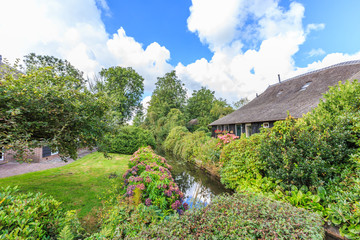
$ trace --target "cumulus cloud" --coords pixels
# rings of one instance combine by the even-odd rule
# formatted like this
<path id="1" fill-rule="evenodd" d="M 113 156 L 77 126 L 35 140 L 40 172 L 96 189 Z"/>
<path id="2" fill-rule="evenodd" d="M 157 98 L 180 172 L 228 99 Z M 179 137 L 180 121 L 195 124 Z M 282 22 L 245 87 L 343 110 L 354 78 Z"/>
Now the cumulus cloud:
<path id="1" fill-rule="evenodd" d="M 101 10 L 109 12 L 110 10 L 105 0 L 25 0 L 4 1 L 0 9 L 0 14 L 5 21 L 0 21 L 0 53 L 6 58 L 13 62 L 15 58 L 19 58 L 31 52 L 39 54 L 50 55 L 66 59 L 90 76 L 98 72 L 104 67 L 116 66 L 133 67 L 138 73 L 144 77 L 147 90 L 151 91 L 157 77 L 162 75 L 174 68 L 166 62 L 170 59 L 170 52 L 164 47 L 155 42 L 145 47 L 133 38 L 126 35 L 125 30 L 120 27 L 116 34 L 109 36 L 101 19 Z"/>
<path id="2" fill-rule="evenodd" d="M 184 79 L 188 86 L 198 86 L 203 85 L 215 90 L 219 97 L 223 97 L 234 102 L 242 97 L 254 97 L 256 92 L 262 92 L 268 85 L 277 81 L 277 74 L 287 73 L 294 70 L 294 62 L 292 56 L 299 50 L 299 46 L 305 41 L 306 34 L 302 26 L 302 19 L 304 15 L 304 7 L 300 4 L 295 2 L 291 3 L 288 11 L 278 5 L 277 1 L 270 0 L 262 1 L 235 1 L 239 4 L 233 3 L 232 7 L 228 8 L 228 3 L 216 1 L 210 3 L 209 11 L 211 14 L 206 14 L 206 4 L 201 0 L 192 0 L 193 4 L 188 22 L 188 29 L 196 32 L 202 41 L 207 42 L 214 53 L 211 60 L 201 59 L 186 66 L 180 63 L 175 67 L 180 78 Z M 213 7 L 221 14 L 213 16 L 214 21 L 224 22 L 232 20 L 236 23 L 228 25 L 223 24 L 218 27 L 225 25 L 223 29 L 211 31 L 204 27 L 204 21 L 209 20 L 214 13 Z M 244 42 L 248 39 L 240 33 L 250 33 L 247 29 L 250 24 L 252 28 L 251 36 L 256 36 L 259 43 L 258 49 L 244 47 Z M 220 38 L 223 32 L 228 33 L 225 39 Z M 245 25 L 250 16 L 253 22 Z"/>

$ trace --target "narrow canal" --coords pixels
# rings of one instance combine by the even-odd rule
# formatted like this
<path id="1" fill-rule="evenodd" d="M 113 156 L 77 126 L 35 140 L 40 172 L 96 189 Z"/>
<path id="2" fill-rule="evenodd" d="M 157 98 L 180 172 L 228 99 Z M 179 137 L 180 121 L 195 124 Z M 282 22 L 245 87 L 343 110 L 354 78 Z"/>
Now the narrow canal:
<path id="1" fill-rule="evenodd" d="M 219 194 L 224 193 L 232 193 L 232 191 L 225 188 L 220 182 L 217 178 L 209 174 L 204 170 L 197 167 L 193 164 L 180 161 L 171 156 L 166 156 L 167 161 L 173 168 L 171 171 L 175 181 L 178 185 L 180 189 L 185 195 L 185 200 L 191 208 L 195 202 L 200 202 L 206 205 L 210 202 L 213 197 Z"/>

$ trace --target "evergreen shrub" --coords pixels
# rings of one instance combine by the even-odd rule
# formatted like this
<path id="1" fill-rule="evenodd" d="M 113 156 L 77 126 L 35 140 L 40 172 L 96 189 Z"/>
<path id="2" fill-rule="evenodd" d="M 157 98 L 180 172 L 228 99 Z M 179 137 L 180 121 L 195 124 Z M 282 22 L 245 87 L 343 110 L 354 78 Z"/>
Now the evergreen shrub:
<path id="1" fill-rule="evenodd" d="M 138 148 L 148 146 L 155 147 L 155 140 L 151 132 L 142 128 L 133 126 L 124 126 L 112 133 L 107 134 L 104 141 L 100 146 L 100 150 L 112 153 L 129 154 L 133 154 Z"/>

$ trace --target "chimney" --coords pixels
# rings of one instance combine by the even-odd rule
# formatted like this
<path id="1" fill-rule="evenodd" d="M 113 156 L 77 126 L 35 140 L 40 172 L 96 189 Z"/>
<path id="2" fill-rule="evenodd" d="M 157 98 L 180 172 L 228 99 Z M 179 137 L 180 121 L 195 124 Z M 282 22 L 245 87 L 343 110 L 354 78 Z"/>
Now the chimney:
<path id="1" fill-rule="evenodd" d="M 256 93 L 256 97 L 258 97 L 258 93 Z"/>
<path id="2" fill-rule="evenodd" d="M 0 55 L 0 64 L 2 64 L 2 55 Z"/>
<path id="3" fill-rule="evenodd" d="M 278 79 L 279 83 L 281 83 L 280 74 L 278 74 Z"/>

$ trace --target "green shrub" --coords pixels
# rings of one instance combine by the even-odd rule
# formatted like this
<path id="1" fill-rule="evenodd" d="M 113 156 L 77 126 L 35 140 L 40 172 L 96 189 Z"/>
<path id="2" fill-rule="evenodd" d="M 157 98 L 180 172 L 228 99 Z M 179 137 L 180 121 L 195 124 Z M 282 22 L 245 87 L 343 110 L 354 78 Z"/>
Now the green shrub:
<path id="1" fill-rule="evenodd" d="M 154 224 L 164 217 L 161 210 L 154 206 L 147 206 L 140 204 L 137 206 L 129 205 L 125 202 L 121 202 L 121 203 L 114 206 L 108 210 L 106 216 L 103 221 L 99 232 L 94 234 L 87 238 L 87 240 L 96 239 L 126 239 L 124 238 L 132 239 L 136 238 L 138 234 L 141 230 L 146 228 L 150 224 Z"/>
<path id="2" fill-rule="evenodd" d="M 189 132 L 186 127 L 182 126 L 176 126 L 178 127 L 174 127 L 170 132 L 163 144 L 164 148 L 164 150 L 172 154 L 174 154 L 174 150 L 176 146 L 177 143 L 181 141 L 184 136 Z"/>
<path id="3" fill-rule="evenodd" d="M 246 181 L 253 179 L 259 179 L 264 177 L 265 166 L 259 155 L 259 146 L 262 136 L 259 134 L 254 134 L 250 138 L 242 137 L 240 140 L 234 141 L 225 146 L 222 150 L 220 161 L 223 166 L 220 172 L 221 178 L 221 182 L 230 188 L 235 189 L 239 187 L 245 188 L 247 186 Z M 248 185 L 254 185 L 252 183 Z"/>
<path id="4" fill-rule="evenodd" d="M 211 236 L 212 239 L 324 239 L 324 230 L 322 226 L 322 220 L 320 216 L 302 209 L 294 207 L 289 204 L 276 201 L 257 195 L 239 194 L 235 194 L 231 196 L 224 195 L 215 197 L 209 205 L 204 208 L 191 210 L 187 212 L 181 217 L 176 216 L 157 224 L 153 224 L 148 227 L 143 229 L 137 236 L 138 239 L 207 239 Z"/>
<path id="5" fill-rule="evenodd" d="M 119 128 L 116 132 L 107 134 L 104 141 L 100 147 L 100 150 L 112 153 L 133 154 L 138 148 L 146 146 L 150 146 L 155 147 L 155 140 L 153 136 L 150 131 L 138 127 L 132 126 L 126 126 Z"/>
<path id="6" fill-rule="evenodd" d="M 68 228 L 72 237 L 79 237 L 83 233 L 79 223 L 75 215 L 70 212 L 66 214 L 60 207 L 61 203 L 49 196 L 39 193 L 23 193 L 21 194 L 17 193 L 18 189 L 9 187 L 0 189 L 0 239 L 55 239 L 63 228 Z M 71 224 L 73 226 L 67 226 Z"/>
<path id="7" fill-rule="evenodd" d="M 273 128 L 266 132 L 266 140 L 261 142 L 260 152 L 260 156 L 266 163 L 266 170 L 269 177 L 275 178 L 281 180 L 284 187 L 289 188 L 293 185 L 300 187 L 304 185 L 308 187 L 314 192 L 317 187 L 323 186 L 331 179 L 339 175 L 344 168 L 348 163 L 349 154 L 353 152 L 346 147 L 345 135 L 334 128 L 331 132 L 327 131 L 318 131 L 316 125 L 308 127 L 302 119 L 296 120 L 290 116 L 286 120 L 276 122 Z"/>

